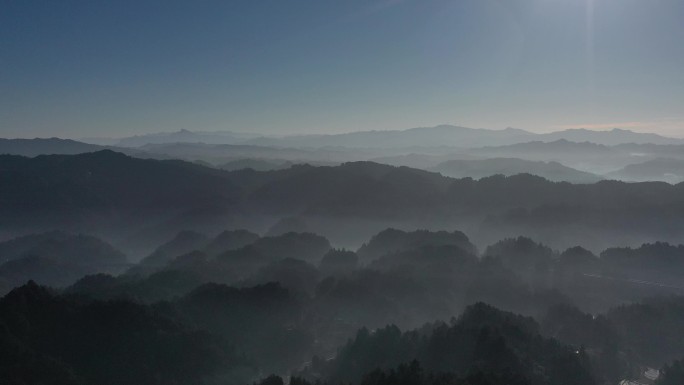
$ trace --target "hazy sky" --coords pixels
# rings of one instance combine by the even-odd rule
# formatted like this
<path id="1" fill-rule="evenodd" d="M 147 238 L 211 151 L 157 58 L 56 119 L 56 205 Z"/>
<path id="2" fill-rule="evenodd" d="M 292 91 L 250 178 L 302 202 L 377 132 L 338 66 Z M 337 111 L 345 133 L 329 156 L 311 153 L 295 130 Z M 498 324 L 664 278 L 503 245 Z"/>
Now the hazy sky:
<path id="1" fill-rule="evenodd" d="M 0 0 L 0 137 L 61 136 L 122 136 L 137 133 L 179 130 L 227 130 L 279 134 L 312 132 L 323 133 L 430 126 L 445 123 L 500 129 L 511 126 L 540 132 L 573 127 L 605 129 L 616 127 L 684 136 L 684 1 L 680 0 L 267 0 L 176 1 L 116 0 Z"/>

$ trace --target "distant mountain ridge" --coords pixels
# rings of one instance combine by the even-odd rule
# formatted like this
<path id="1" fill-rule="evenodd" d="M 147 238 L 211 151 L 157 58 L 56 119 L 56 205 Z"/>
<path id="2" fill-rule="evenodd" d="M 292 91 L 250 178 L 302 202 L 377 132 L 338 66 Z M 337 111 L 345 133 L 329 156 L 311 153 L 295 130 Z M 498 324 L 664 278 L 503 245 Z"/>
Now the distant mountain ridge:
<path id="1" fill-rule="evenodd" d="M 647 173 L 637 177 L 617 172 L 629 165 L 665 158 L 684 160 L 684 144 L 629 143 L 614 145 L 601 144 L 589 141 L 579 142 L 563 139 L 551 141 L 538 140 L 502 145 L 460 148 L 444 146 L 440 147 L 422 147 L 417 145 L 402 148 L 307 147 L 297 147 L 295 142 L 289 147 L 249 144 L 210 144 L 195 142 L 165 143 L 147 144 L 137 147 L 120 147 L 95 145 L 67 139 L 53 138 L 37 138 L 33 139 L 0 139 L 0 154 L 17 155 L 32 157 L 43 155 L 73 155 L 109 150 L 144 159 L 178 159 L 227 170 L 250 168 L 263 171 L 287 168 L 295 164 L 334 165 L 352 161 L 368 161 L 441 172 L 452 177 L 470 177 L 477 178 L 496 174 L 513 175 L 520 173 L 528 173 L 542 176 L 553 181 L 569 181 L 573 183 L 592 183 L 599 179 L 589 174 L 629 181 L 649 181 Z M 484 132 L 488 135 L 495 131 L 440 126 L 436 128 L 422 128 L 403 131 L 394 131 L 384 143 L 388 146 L 399 145 L 411 136 L 418 142 L 421 133 L 450 132 L 455 135 Z M 662 138 L 653 134 L 639 134 L 624 130 L 597 132 L 586 130 L 565 130 L 575 136 L 582 134 L 599 135 L 605 138 L 615 135 L 628 139 L 643 138 L 648 140 Z M 678 182 L 681 173 L 676 165 L 661 173 L 655 173 L 652 180 Z M 553 139 L 553 134 L 531 134 L 521 130 L 508 129 L 500 131 L 509 138 L 522 137 L 529 134 L 537 138 Z M 460 163 L 461 170 L 454 169 L 455 161 L 450 169 L 435 169 L 439 164 L 450 160 L 472 161 Z M 385 131 L 367 132 L 369 144 L 389 133 Z M 519 159 L 512 164 L 495 166 L 492 158 Z M 330 136 L 318 135 L 316 140 L 328 140 Z M 347 140 L 358 134 L 347 134 Z M 181 135 L 196 135 L 188 131 Z M 550 163 L 545 166 L 538 162 Z"/>
<path id="2" fill-rule="evenodd" d="M 551 141 L 533 141 L 517 143 L 501 146 L 485 146 L 479 149 L 485 151 L 489 149 L 494 150 L 506 149 L 527 150 L 533 150 L 537 148 L 542 148 L 548 151 L 564 150 L 569 149 L 576 151 L 580 150 L 583 151 L 603 151 L 610 148 L 610 146 L 588 141 L 573 141 L 565 139 L 559 139 Z"/>
<path id="3" fill-rule="evenodd" d="M 670 138 L 651 133 L 641 133 L 617 128 L 607 131 L 597 131 L 579 128 L 540 134 L 510 127 L 502 130 L 463 127 L 450 125 L 440 125 L 432 127 L 421 127 L 402 130 L 361 131 L 337 134 L 313 134 L 277 136 L 237 133 L 228 131 L 206 132 L 183 130 L 174 132 L 140 135 L 120 139 L 118 145 L 126 147 L 139 147 L 148 144 L 181 143 L 232 144 L 245 144 L 263 146 L 290 147 L 329 147 L 374 148 L 435 147 L 444 147 L 467 148 L 489 146 L 499 146 L 532 141 L 552 142 L 562 139 L 578 142 L 591 142 L 610 146 L 629 143 L 643 144 L 647 143 L 658 144 L 684 144 L 684 139 Z"/>
<path id="4" fill-rule="evenodd" d="M 32 157 L 40 155 L 57 154 L 71 155 L 88 152 L 94 152 L 108 148 L 108 147 L 76 141 L 68 139 L 63 139 L 54 137 L 52 138 L 16 139 L 8 139 L 0 138 L 0 154 L 19 155 Z"/>
<path id="5" fill-rule="evenodd" d="M 248 134 L 229 132 L 231 131 L 218 131 L 212 132 L 192 131 L 184 129 L 175 132 L 167 132 L 148 134 L 137 135 L 120 139 L 117 143 L 118 146 L 127 147 L 138 147 L 150 144 L 179 143 L 196 143 L 219 144 L 238 144 L 246 140 L 258 136 Z"/>
<path id="6" fill-rule="evenodd" d="M 652 133 L 642 133 L 624 129 L 616 128 L 606 131 L 597 131 L 580 128 L 575 129 L 568 129 L 561 131 L 542 134 L 539 134 L 540 140 L 549 142 L 563 139 L 575 142 L 590 142 L 610 146 L 632 143 L 639 144 L 644 144 L 648 143 L 665 145 L 670 144 L 684 144 L 684 139 L 671 138 Z"/>
<path id="7" fill-rule="evenodd" d="M 405 130 L 371 131 L 363 131 L 339 134 L 321 135 L 310 135 L 288 136 L 280 138 L 270 138 L 266 137 L 250 140 L 253 144 L 277 146 L 324 147 L 381 148 L 401 148 L 418 146 L 429 147 L 456 147 L 461 148 L 491 145 L 497 145 L 530 140 L 535 135 L 523 130 L 510 128 L 503 130 L 473 129 L 465 127 L 445 125 L 441 126 L 413 128 Z"/>
<path id="8" fill-rule="evenodd" d="M 640 133 L 617 128 L 609 131 L 596 131 L 584 129 L 571 129 L 560 131 L 540 134 L 510 127 L 503 130 L 478 129 L 448 125 L 440 125 L 433 127 L 423 127 L 404 130 L 372 131 L 363 131 L 340 134 L 287 136 L 282 138 L 266 138 L 253 139 L 249 143 L 264 145 L 317 147 L 324 146 L 358 147 L 363 148 L 382 148 L 422 146 L 427 147 L 449 147 L 466 148 L 490 146 L 500 146 L 534 141 L 551 142 L 562 140 L 577 142 L 590 142 L 610 146 L 629 143 L 643 144 L 647 143 L 658 144 L 684 144 L 684 139 L 670 138 L 651 133 Z"/>

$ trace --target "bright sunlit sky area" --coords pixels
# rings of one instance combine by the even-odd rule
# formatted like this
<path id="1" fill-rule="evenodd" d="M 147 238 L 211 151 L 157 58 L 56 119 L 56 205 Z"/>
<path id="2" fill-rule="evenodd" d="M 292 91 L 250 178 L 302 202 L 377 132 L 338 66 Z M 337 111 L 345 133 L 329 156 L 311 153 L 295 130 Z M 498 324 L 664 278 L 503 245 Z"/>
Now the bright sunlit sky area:
<path id="1" fill-rule="evenodd" d="M 684 0 L 340 0 L 103 1 L 5 0 L 0 2 L 0 137 L 112 137 L 183 129 L 208 131 L 223 130 L 271 134 L 320 133 L 396 129 L 447 124 L 496 129 L 514 127 L 542 133 L 569 128 L 611 129 L 617 127 L 684 138 Z"/>

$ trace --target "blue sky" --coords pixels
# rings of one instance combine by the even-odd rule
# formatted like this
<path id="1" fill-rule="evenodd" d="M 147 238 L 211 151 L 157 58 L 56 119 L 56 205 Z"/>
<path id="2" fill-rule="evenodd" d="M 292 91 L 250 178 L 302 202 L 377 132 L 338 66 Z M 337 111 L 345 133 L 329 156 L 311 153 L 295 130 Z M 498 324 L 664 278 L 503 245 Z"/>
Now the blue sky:
<path id="1" fill-rule="evenodd" d="M 180 130 L 226 130 L 274 134 L 342 132 L 373 129 L 396 129 L 445 123 L 499 129 L 511 126 L 540 132 L 575 127 L 602 129 L 618 127 L 684 137 L 684 0 L 293 0 L 157 1 L 45 0 L 1 0 L 0 5 L 0 137 L 60 136 L 64 137 L 123 136 L 139 133 Z"/>

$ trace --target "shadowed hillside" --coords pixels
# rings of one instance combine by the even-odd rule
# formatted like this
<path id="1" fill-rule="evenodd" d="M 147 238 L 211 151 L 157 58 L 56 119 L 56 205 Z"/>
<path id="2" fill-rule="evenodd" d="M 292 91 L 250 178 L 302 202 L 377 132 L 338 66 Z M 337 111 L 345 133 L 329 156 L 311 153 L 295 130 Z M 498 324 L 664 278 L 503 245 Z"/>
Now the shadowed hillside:
<path id="1" fill-rule="evenodd" d="M 385 227 L 449 226 L 467 229 L 480 245 L 508 236 L 526 234 L 560 247 L 573 246 L 571 239 L 584 236 L 589 239 L 586 245 L 596 249 L 629 241 L 629 246 L 655 240 L 673 241 L 684 224 L 683 217 L 676 214 L 684 210 L 683 184 L 602 182 L 582 185 L 552 182 L 532 175 L 496 176 L 479 179 L 454 179 L 425 171 L 366 162 L 354 162 L 332 167 L 296 166 L 283 170 L 260 172 L 249 170 L 227 172 L 180 161 L 141 160 L 109 151 L 70 156 L 60 155 L 29 158 L 5 155 L 0 165 L 1 224 L 6 232 L 51 229 L 65 227 L 77 231 L 99 231 L 121 237 L 138 236 L 155 242 L 186 229 L 213 233 L 224 229 L 232 223 L 252 224 L 255 230 L 265 232 L 277 219 L 297 217 L 333 240 L 342 235 L 334 229 L 354 225 L 359 231 L 356 242 Z M 486 234 L 477 233 L 484 224 L 487 228 Z M 594 236 L 598 230 L 604 231 L 599 239 Z"/>
<path id="2" fill-rule="evenodd" d="M 446 176 L 457 178 L 470 177 L 474 179 L 478 179 L 498 174 L 508 176 L 527 173 L 539 176 L 552 181 L 559 182 L 563 181 L 573 183 L 595 183 L 602 179 L 599 176 L 567 167 L 557 162 L 541 162 L 529 161 L 512 158 L 494 158 L 482 160 L 451 160 L 441 163 L 429 170 L 438 172 Z"/>

